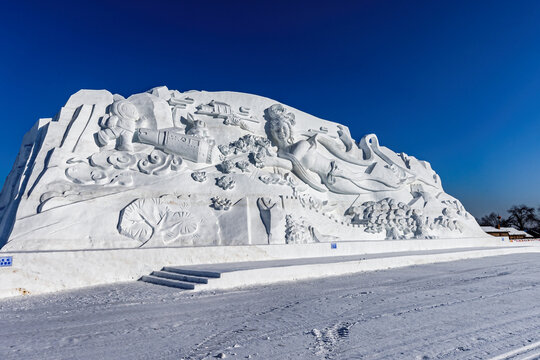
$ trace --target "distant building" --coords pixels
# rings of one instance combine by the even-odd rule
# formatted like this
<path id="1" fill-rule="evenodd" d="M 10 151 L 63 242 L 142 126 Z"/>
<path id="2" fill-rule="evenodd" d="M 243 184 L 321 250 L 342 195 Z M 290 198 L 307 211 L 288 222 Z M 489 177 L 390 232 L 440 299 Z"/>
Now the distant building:
<path id="1" fill-rule="evenodd" d="M 507 237 L 510 239 L 521 239 L 532 238 L 534 237 L 524 231 L 518 230 L 512 227 L 502 227 L 498 228 L 490 226 L 480 226 L 486 233 L 496 237 Z"/>

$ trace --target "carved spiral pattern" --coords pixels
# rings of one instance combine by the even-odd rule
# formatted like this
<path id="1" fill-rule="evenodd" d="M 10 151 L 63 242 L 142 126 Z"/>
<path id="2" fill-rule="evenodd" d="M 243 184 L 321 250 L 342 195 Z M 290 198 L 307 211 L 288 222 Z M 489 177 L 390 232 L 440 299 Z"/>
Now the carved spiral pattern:
<path id="1" fill-rule="evenodd" d="M 136 162 L 136 158 L 132 154 L 125 152 L 115 152 L 107 158 L 108 163 L 112 165 L 114 168 L 122 170 L 127 169 L 134 165 Z"/>
<path id="2" fill-rule="evenodd" d="M 170 169 L 174 171 L 179 170 L 182 166 L 183 162 L 181 157 L 167 154 L 159 150 L 155 150 L 150 153 L 147 159 L 139 160 L 138 167 L 140 171 L 146 174 L 151 174 L 158 175 L 162 174 Z"/>

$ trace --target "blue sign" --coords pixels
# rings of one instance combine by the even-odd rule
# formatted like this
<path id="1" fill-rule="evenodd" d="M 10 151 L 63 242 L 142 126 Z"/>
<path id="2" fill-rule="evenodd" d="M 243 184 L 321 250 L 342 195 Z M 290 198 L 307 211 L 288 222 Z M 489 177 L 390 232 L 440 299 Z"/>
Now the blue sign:
<path id="1" fill-rule="evenodd" d="M 331 249 L 337 249 L 337 243 L 331 243 Z"/>
<path id="2" fill-rule="evenodd" d="M 13 262 L 12 256 L 7 256 L 3 257 L 0 257 L 0 267 L 8 267 L 12 266 L 12 260 Z"/>

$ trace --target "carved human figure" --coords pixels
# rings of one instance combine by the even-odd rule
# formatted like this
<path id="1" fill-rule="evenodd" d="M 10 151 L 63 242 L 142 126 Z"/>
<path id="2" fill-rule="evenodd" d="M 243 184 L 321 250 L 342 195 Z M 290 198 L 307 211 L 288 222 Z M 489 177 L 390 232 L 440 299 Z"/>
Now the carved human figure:
<path id="1" fill-rule="evenodd" d="M 284 227 L 284 214 L 282 208 L 278 205 L 276 201 L 269 197 L 262 197 L 257 200 L 257 205 L 259 209 L 261 219 L 265 227 L 268 239 L 268 244 L 276 244 L 283 243 L 283 239 L 280 232 Z"/>
<path id="2" fill-rule="evenodd" d="M 136 127 L 136 122 L 139 118 L 139 113 L 136 107 L 132 103 L 127 100 L 120 100 L 115 102 L 111 105 L 109 116 L 105 121 L 103 125 L 103 129 L 98 132 L 96 137 L 99 146 L 105 146 L 114 142 L 116 150 L 133 151 L 132 141 Z"/>
<path id="3" fill-rule="evenodd" d="M 350 151 L 342 151 L 337 144 L 332 144 L 330 139 L 325 139 L 320 142 L 336 158 L 330 159 L 319 151 L 318 134 L 306 140 L 294 141 L 293 130 L 295 123 L 294 115 L 286 111 L 282 105 L 276 103 L 266 110 L 267 120 L 267 128 L 270 139 L 278 149 L 277 157 L 268 157 L 265 161 L 265 166 L 278 166 L 291 171 L 314 189 L 321 191 L 328 191 L 344 194 L 357 194 L 365 192 L 382 191 L 392 191 L 400 188 L 405 179 L 398 177 L 392 169 L 382 166 L 379 172 L 382 176 L 376 176 L 369 173 L 374 163 L 372 158 L 365 159 L 358 154 L 352 154 L 353 146 L 349 147 Z M 343 133 L 342 140 L 347 148 L 347 136 Z"/>

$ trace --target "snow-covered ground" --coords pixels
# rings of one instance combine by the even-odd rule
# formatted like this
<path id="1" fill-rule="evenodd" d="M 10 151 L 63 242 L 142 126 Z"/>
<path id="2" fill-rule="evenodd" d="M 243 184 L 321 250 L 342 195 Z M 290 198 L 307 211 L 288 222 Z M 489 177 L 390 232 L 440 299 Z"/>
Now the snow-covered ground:
<path id="1" fill-rule="evenodd" d="M 540 353 L 540 254 L 520 254 L 433 264 L 292 283 L 264 286 L 234 291 L 195 293 L 138 282 L 103 286 L 61 293 L 0 301 L 0 359 L 199 359 L 216 357 L 266 359 L 355 359 L 538 359 Z"/>

